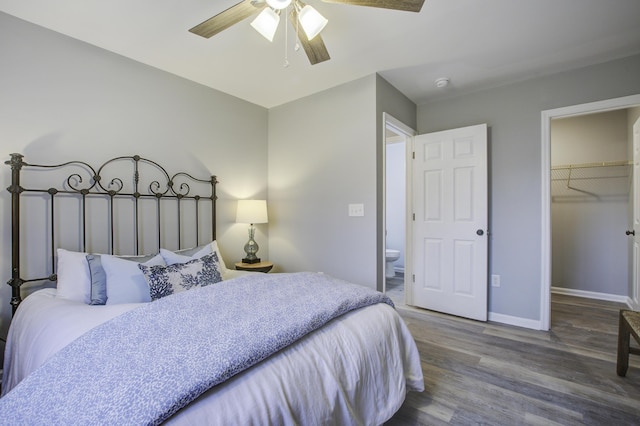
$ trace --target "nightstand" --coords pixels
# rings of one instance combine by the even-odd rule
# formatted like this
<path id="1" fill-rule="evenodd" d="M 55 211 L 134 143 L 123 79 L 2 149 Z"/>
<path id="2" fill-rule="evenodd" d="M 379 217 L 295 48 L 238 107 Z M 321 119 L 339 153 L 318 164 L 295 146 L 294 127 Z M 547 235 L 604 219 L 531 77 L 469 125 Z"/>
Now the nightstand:
<path id="1" fill-rule="evenodd" d="M 262 262 L 250 264 L 239 262 L 235 263 L 235 269 L 238 270 L 268 273 L 273 267 L 273 263 L 266 261 L 260 261 Z"/>

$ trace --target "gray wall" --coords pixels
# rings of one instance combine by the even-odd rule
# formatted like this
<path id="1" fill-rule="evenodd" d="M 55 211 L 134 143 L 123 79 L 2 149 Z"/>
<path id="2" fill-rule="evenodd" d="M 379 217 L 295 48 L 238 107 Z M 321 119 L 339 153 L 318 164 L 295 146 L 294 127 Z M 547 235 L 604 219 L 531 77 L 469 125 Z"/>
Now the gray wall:
<path id="1" fill-rule="evenodd" d="M 268 169 L 270 221 L 269 226 L 269 253 L 278 270 L 287 272 L 304 271 L 322 271 L 337 277 L 374 288 L 376 284 L 376 177 L 375 76 L 369 76 L 269 110 L 269 134 Z M 348 217 L 349 203 L 364 203 L 365 217 Z"/>
<path id="2" fill-rule="evenodd" d="M 278 270 L 289 272 L 308 270 L 325 272 L 340 278 L 381 290 L 384 268 L 381 235 L 383 228 L 381 217 L 382 207 L 382 177 L 381 158 L 384 147 L 384 125 L 381 111 L 389 112 L 396 118 L 411 126 L 415 126 L 415 105 L 377 75 L 363 78 L 269 110 L 269 147 L 268 152 L 270 221 L 269 226 L 269 253 Z M 363 203 L 365 210 L 365 217 L 348 217 L 349 203 Z"/>
<path id="3" fill-rule="evenodd" d="M 217 175 L 219 179 L 219 193 L 218 238 L 223 256 L 228 263 L 239 260 L 244 253 L 242 248 L 247 238 L 246 225 L 235 224 L 236 199 L 241 198 L 266 198 L 267 113 L 266 109 L 17 19 L 6 14 L 0 13 L 0 144 L 5 161 L 12 152 L 24 153 L 26 162 L 43 163 L 80 159 L 96 164 L 114 156 L 139 154 L 170 166 L 170 171 L 189 170 L 200 176 Z M 10 184 L 10 170 L 5 165 L 0 173 L 0 234 L 1 238 L 0 279 L 0 335 L 5 335 L 10 319 L 10 287 L 4 284 L 10 277 L 10 238 L 9 193 L 3 189 Z M 266 231 L 266 227 L 259 229 L 257 239 L 264 242 Z M 263 243 L 260 253 L 268 258 L 268 245 Z"/>
<path id="4" fill-rule="evenodd" d="M 541 257 L 541 111 L 640 93 L 640 55 L 572 71 L 537 78 L 530 80 L 418 106 L 418 130 L 419 134 L 482 123 L 489 125 L 490 175 L 490 257 L 489 274 L 501 274 L 501 288 L 489 288 L 489 312 L 532 320 L 540 320 Z"/>

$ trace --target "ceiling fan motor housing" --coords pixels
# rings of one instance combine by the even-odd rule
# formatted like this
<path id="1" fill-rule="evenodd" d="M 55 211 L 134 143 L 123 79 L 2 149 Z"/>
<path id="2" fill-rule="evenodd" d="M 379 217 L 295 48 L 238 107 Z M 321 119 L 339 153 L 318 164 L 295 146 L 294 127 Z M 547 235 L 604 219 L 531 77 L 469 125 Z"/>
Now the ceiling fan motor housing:
<path id="1" fill-rule="evenodd" d="M 266 0 L 267 3 L 271 8 L 279 10 L 284 9 L 290 5 L 292 0 Z"/>

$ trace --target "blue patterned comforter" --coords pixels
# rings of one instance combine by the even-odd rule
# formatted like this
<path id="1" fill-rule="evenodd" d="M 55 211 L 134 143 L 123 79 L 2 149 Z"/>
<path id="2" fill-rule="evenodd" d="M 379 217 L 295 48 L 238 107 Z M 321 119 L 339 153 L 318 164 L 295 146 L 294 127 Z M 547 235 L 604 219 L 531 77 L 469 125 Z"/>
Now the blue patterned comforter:
<path id="1" fill-rule="evenodd" d="M 0 400 L 0 424 L 159 424 L 207 390 L 257 363 L 346 312 L 376 303 L 392 303 L 386 296 L 367 288 L 315 273 L 256 274 L 181 293 L 141 306 L 94 328 L 60 351 Z"/>

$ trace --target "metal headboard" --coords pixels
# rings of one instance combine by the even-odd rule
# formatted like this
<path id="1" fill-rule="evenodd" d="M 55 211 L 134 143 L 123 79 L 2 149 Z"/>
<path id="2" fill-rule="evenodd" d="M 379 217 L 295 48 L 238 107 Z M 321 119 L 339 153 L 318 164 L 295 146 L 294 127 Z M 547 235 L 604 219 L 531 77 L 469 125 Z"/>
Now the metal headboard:
<path id="1" fill-rule="evenodd" d="M 21 286 L 26 283 L 36 281 L 57 281 L 56 271 L 55 250 L 58 237 L 54 205 L 61 195 L 79 200 L 80 210 L 81 251 L 87 251 L 87 203 L 90 198 L 98 197 L 107 201 L 108 209 L 107 231 L 105 237 L 110 242 L 109 254 L 114 252 L 116 222 L 114 218 L 114 200 L 123 198 L 131 200 L 133 204 L 133 234 L 134 246 L 131 254 L 139 254 L 142 231 L 140 216 L 140 201 L 146 199 L 155 200 L 157 251 L 162 243 L 162 233 L 166 225 L 161 219 L 166 207 L 164 201 L 171 200 L 177 207 L 177 231 L 178 249 L 182 246 L 181 224 L 186 223 L 195 227 L 196 245 L 200 245 L 200 234 L 199 229 L 201 224 L 200 203 L 210 201 L 211 223 L 211 241 L 216 239 L 216 191 L 217 177 L 212 175 L 207 179 L 198 179 L 185 172 L 181 172 L 171 175 L 164 168 L 154 161 L 136 155 L 111 158 L 96 169 L 84 161 L 73 161 L 52 165 L 31 164 L 24 161 L 23 155 L 14 153 L 6 164 L 11 166 L 11 184 L 7 189 L 11 194 L 11 279 L 7 282 L 12 288 L 11 304 L 14 314 L 21 301 Z M 51 275 L 25 279 L 21 270 L 21 222 L 21 198 L 24 193 L 39 194 L 48 198 L 49 210 L 47 221 L 50 244 L 50 265 Z M 62 173 L 62 181 L 59 185 L 46 188 L 29 188 L 21 186 L 21 174 L 28 170 L 45 171 L 54 169 Z M 115 165 L 126 168 L 132 175 L 106 178 L 106 168 Z M 148 165 L 153 171 L 148 185 L 141 183 L 141 165 Z M 201 186 L 205 184 L 207 195 L 191 193 L 196 183 Z M 83 171 L 66 174 L 66 168 Z M 192 209 L 185 208 L 185 203 L 196 203 Z"/>

